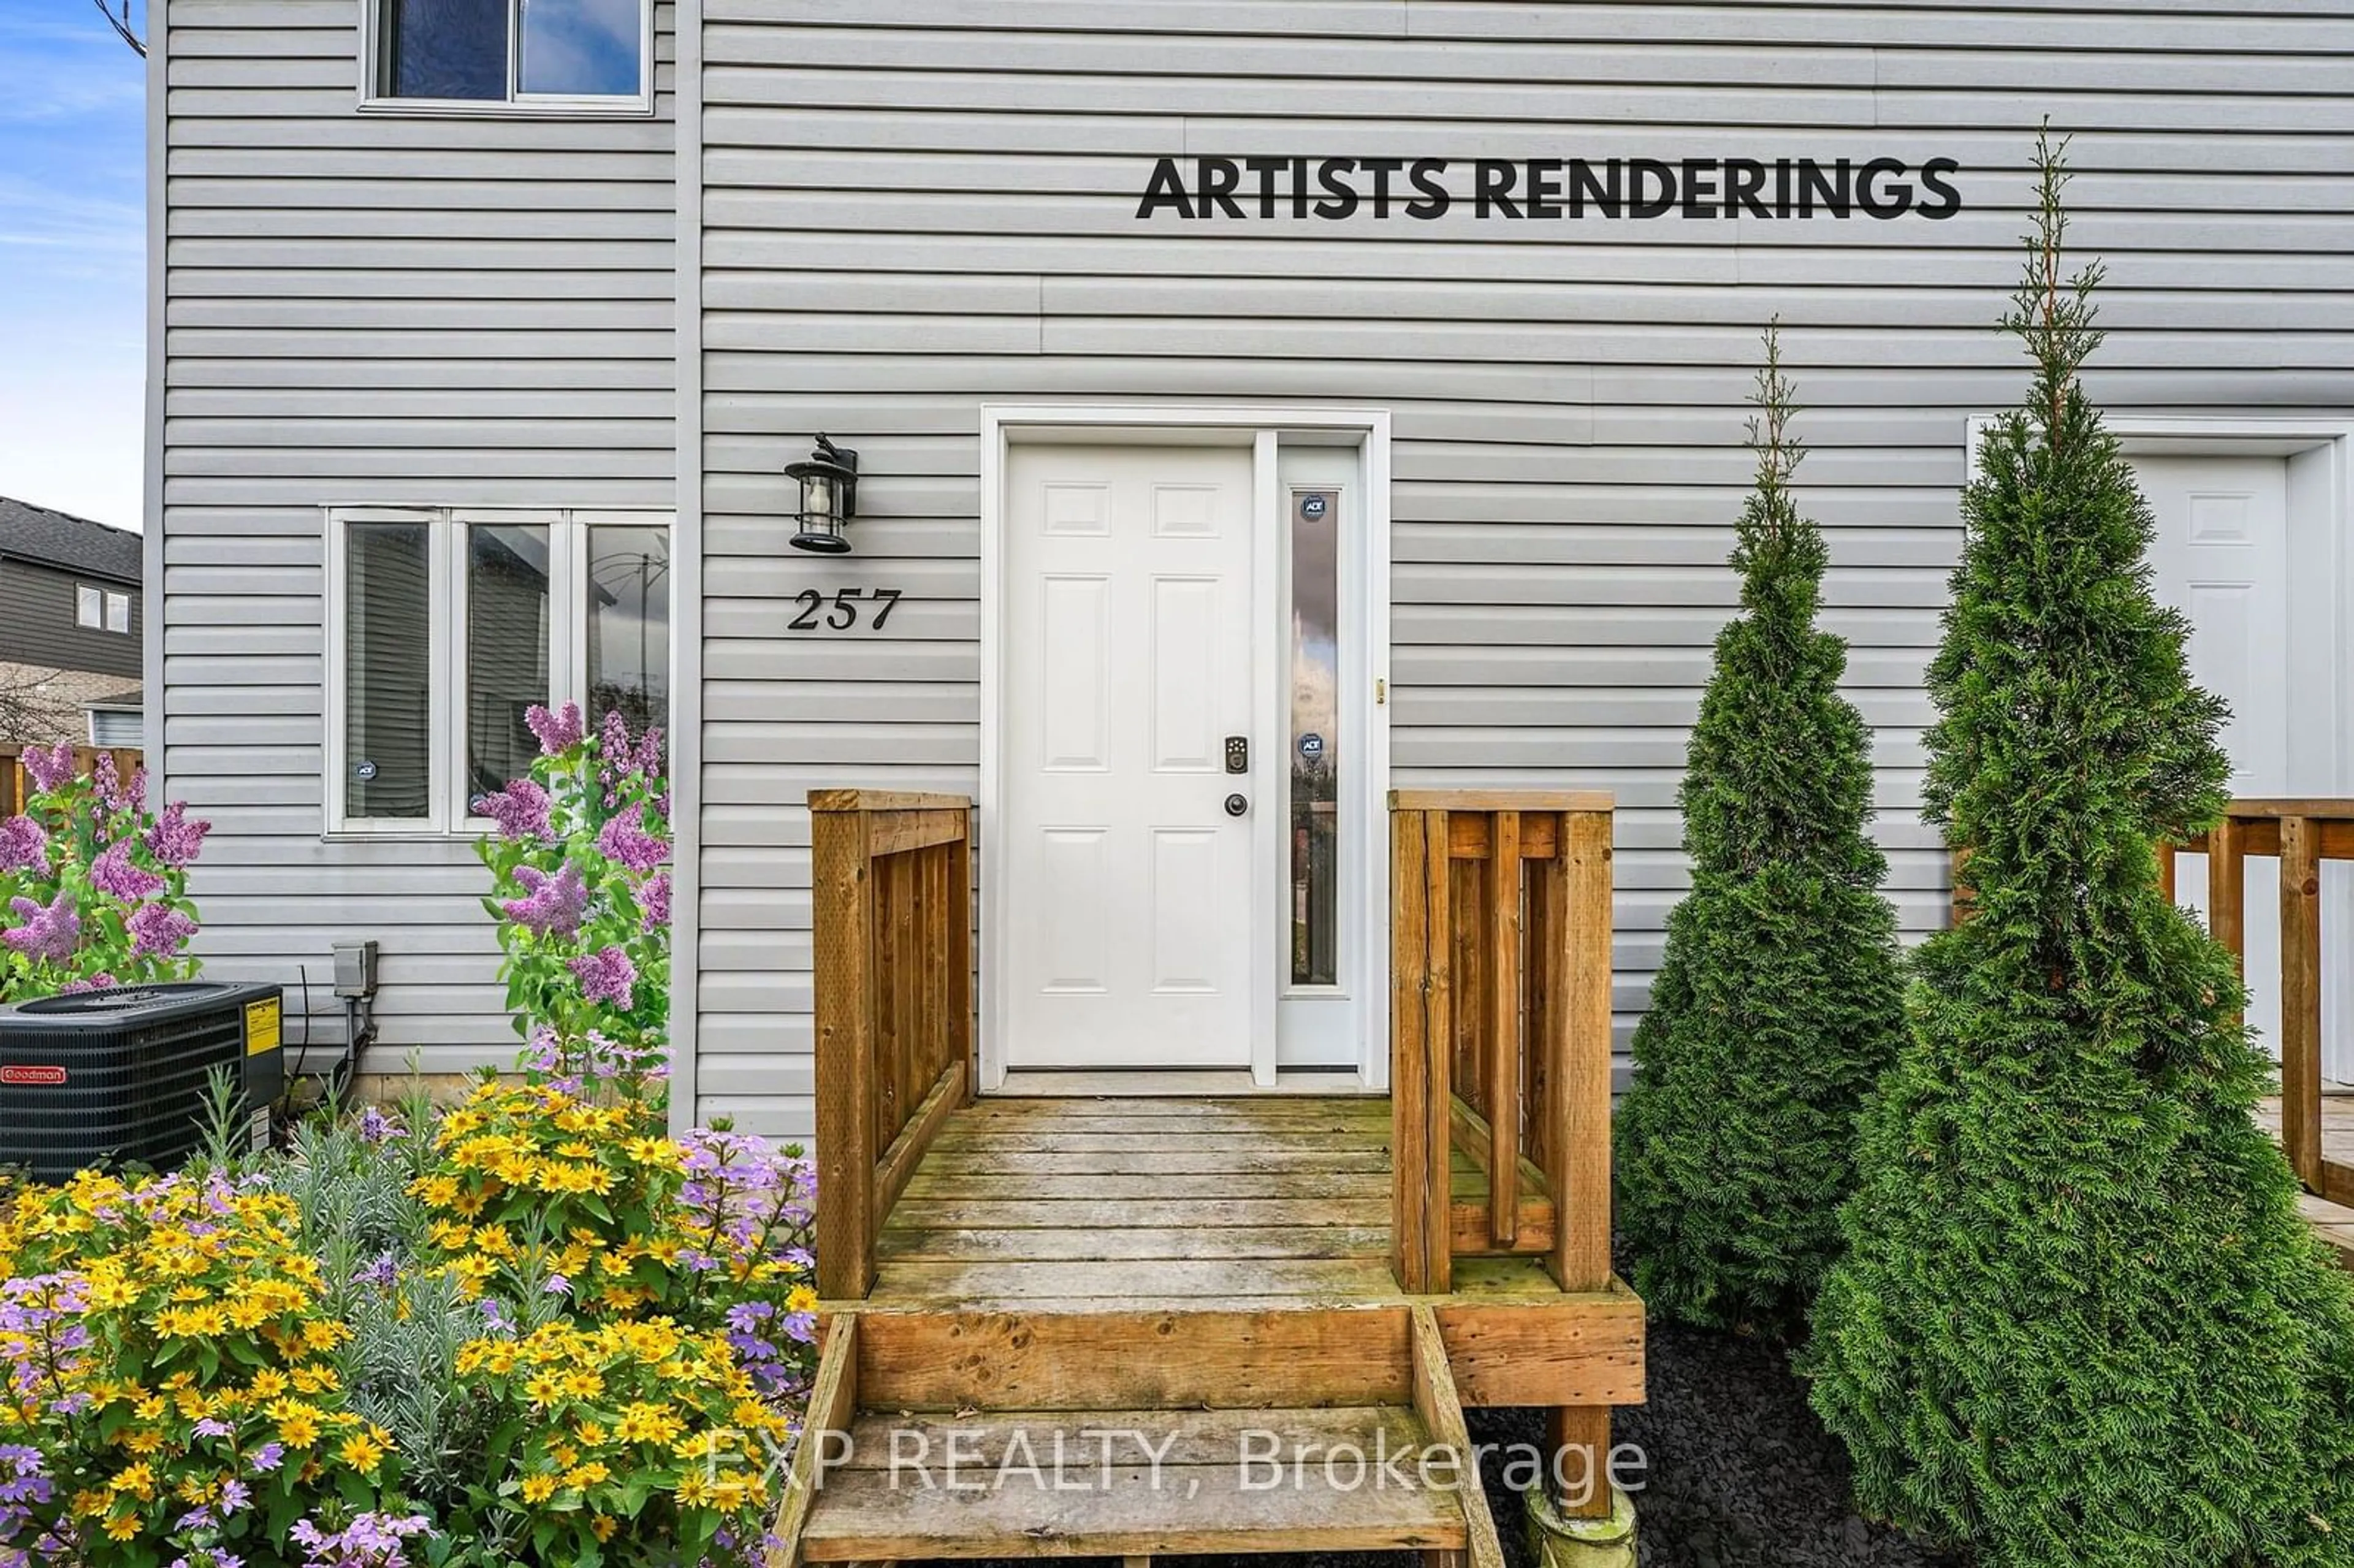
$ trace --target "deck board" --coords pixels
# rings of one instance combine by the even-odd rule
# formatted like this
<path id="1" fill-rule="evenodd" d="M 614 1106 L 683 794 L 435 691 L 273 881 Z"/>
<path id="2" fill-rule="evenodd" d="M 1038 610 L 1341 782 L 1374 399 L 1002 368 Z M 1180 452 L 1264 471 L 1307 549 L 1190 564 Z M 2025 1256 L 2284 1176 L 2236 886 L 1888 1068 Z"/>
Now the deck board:
<path id="1" fill-rule="evenodd" d="M 2354 1208 L 2306 1193 L 2299 1196 L 2299 1210 L 2317 1238 L 2332 1248 L 2341 1266 L 2354 1271 Z M 2323 1155 L 2328 1160 L 2354 1165 L 2354 1095 L 2328 1094 L 2322 1098 Z M 2259 1102 L 2256 1119 L 2268 1134 L 2277 1140 L 2281 1130 L 2280 1103 L 2276 1097 Z"/>
<path id="2" fill-rule="evenodd" d="M 1082 1303 L 1129 1306 L 1291 1298 L 1304 1303 L 1388 1298 L 1397 1292 L 1387 1261 L 1390 1196 L 1386 1101 L 1286 1099 L 983 1100 L 951 1116 L 881 1232 L 874 1306 Z"/>

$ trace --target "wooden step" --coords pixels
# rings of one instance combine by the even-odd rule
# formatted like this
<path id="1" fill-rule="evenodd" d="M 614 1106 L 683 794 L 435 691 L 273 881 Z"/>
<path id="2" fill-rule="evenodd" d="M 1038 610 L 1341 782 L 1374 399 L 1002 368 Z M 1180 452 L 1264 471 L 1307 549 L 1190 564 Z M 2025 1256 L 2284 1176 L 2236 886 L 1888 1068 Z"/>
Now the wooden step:
<path id="1" fill-rule="evenodd" d="M 1385 1312 L 1338 1308 L 1272 1312 L 1076 1313 L 1002 1319 L 948 1313 L 840 1311 L 831 1318 L 805 1424 L 778 1518 L 771 1568 L 849 1561 L 1416 1550 L 1429 1562 L 1501 1568 L 1500 1546 L 1482 1494 L 1437 1315 L 1426 1305 Z"/>
<path id="2" fill-rule="evenodd" d="M 1200 1412 L 1133 1411 L 1007 1413 L 966 1418 L 861 1415 L 852 1425 L 849 1458 L 826 1473 L 801 1540 L 807 1562 L 1464 1548 L 1469 1532 L 1452 1456 L 1443 1456 L 1426 1476 L 1417 1463 L 1434 1446 L 1420 1418 L 1399 1406 Z"/>

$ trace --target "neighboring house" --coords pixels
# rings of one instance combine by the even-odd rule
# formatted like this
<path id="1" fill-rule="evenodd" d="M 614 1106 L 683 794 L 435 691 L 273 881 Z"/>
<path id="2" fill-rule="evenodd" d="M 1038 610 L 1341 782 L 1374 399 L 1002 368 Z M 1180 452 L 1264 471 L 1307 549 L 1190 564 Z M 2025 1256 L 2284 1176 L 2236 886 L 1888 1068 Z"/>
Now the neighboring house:
<path id="1" fill-rule="evenodd" d="M 1675 800 L 1687 730 L 1736 583 L 1723 562 L 1752 464 L 1741 443 L 1760 326 L 1778 314 L 1804 413 L 1801 498 L 1829 535 L 1829 625 L 1852 641 L 1849 688 L 1874 729 L 1890 895 L 1912 936 L 1946 919 L 1946 850 L 1918 818 L 1925 659 L 1938 638 L 1973 424 L 2018 397 L 2026 365 L 1990 328 L 2017 276 L 2035 124 L 2076 133 L 2073 239 L 2109 266 L 2094 390 L 2140 462 L 2159 522 L 2158 584 L 2196 618 L 2198 673 L 2231 695 L 2242 793 L 2347 794 L 2354 407 L 2353 18 L 2280 0 L 1970 7 L 1256 0 L 974 5 L 962 0 L 762 0 L 533 7 L 512 30 L 402 0 L 171 0 L 154 32 L 156 323 L 150 517 L 160 770 L 217 828 L 194 882 L 214 972 L 313 983 L 324 1040 L 328 942 L 382 941 L 379 1066 L 454 1068 L 511 1053 L 468 802 L 523 760 L 519 707 L 545 694 L 669 711 L 681 830 L 676 984 L 681 1111 L 801 1132 L 812 1120 L 809 789 L 844 785 L 970 792 L 981 800 L 982 1078 L 1042 1066 L 1324 1067 L 1378 1085 L 1384 1071 L 1384 788 L 1475 783 L 1606 788 L 1617 796 L 1616 1003 L 1624 1044 L 1685 877 Z M 794 463 L 822 431 L 860 455 L 849 556 L 793 551 Z"/>
<path id="2" fill-rule="evenodd" d="M 0 496 L 0 750 L 63 743 L 136 749 L 141 746 L 143 542 L 140 535 Z M 95 738 L 94 726 L 103 726 L 106 739 Z M 95 718 L 98 706 L 111 716 Z"/>

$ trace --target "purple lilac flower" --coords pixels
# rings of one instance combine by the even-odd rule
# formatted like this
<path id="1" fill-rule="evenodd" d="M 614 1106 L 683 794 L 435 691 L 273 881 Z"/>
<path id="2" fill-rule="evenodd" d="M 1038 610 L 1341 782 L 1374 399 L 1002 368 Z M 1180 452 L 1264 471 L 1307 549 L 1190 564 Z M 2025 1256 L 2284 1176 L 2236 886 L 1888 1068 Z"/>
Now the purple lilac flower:
<path id="1" fill-rule="evenodd" d="M 650 779 L 659 779 L 663 772 L 664 761 L 663 749 L 664 733 L 659 726 L 650 726 L 640 739 L 635 765 L 638 770 Z"/>
<path id="2" fill-rule="evenodd" d="M 624 715 L 618 709 L 606 712 L 601 722 L 599 736 L 600 763 L 609 781 L 616 775 L 628 773 L 635 767 L 636 750 Z"/>
<path id="3" fill-rule="evenodd" d="M 143 767 L 136 768 L 127 783 L 122 779 L 111 752 L 101 752 L 96 761 L 92 777 L 98 800 L 106 811 L 116 814 L 136 814 L 143 810 L 147 774 Z"/>
<path id="4" fill-rule="evenodd" d="M 37 792 L 49 793 L 75 777 L 73 751 L 69 745 L 60 744 L 51 748 L 27 747 L 22 752 L 21 762 Z"/>
<path id="5" fill-rule="evenodd" d="M 582 872 L 568 861 L 552 877 L 533 866 L 519 866 L 514 873 L 515 879 L 525 890 L 528 896 L 503 901 L 500 907 L 508 918 L 543 937 L 569 937 L 577 932 L 585 911 L 588 894 Z"/>
<path id="6" fill-rule="evenodd" d="M 582 717 L 578 704 L 568 703 L 554 713 L 535 704 L 526 710 L 525 724 L 540 741 L 543 754 L 553 757 L 568 749 L 581 739 L 584 732 Z"/>
<path id="7" fill-rule="evenodd" d="M 175 955 L 183 945 L 198 931 L 195 919 L 167 905 L 157 903 L 142 905 L 132 916 L 126 926 L 134 941 L 133 958 L 168 957 Z"/>
<path id="8" fill-rule="evenodd" d="M 0 874 L 28 870 L 47 872 L 48 837 L 45 830 L 29 817 L 16 814 L 0 822 Z"/>
<path id="9" fill-rule="evenodd" d="M 670 846 L 665 841 L 646 832 L 628 812 L 610 819 L 600 832 L 597 842 L 598 851 L 608 858 L 642 875 L 652 872 L 668 858 Z"/>
<path id="10" fill-rule="evenodd" d="M 121 983 L 118 978 L 107 971 L 75 980 L 61 986 L 58 991 L 60 995 L 75 995 L 118 988 Z"/>
<path id="11" fill-rule="evenodd" d="M 482 812 L 494 820 L 502 838 L 511 841 L 523 840 L 547 841 L 553 839 L 550 797 L 545 789 L 528 779 L 511 781 L 505 790 L 482 797 Z"/>
<path id="12" fill-rule="evenodd" d="M 638 972 L 626 952 L 618 946 L 609 945 L 593 954 L 567 960 L 567 966 L 580 981 L 585 1001 L 608 1001 L 625 1012 L 634 1009 L 634 988 Z"/>
<path id="13" fill-rule="evenodd" d="M 130 859 L 131 841 L 122 839 L 109 846 L 91 865 L 90 877 L 93 885 L 102 892 L 128 902 L 139 902 L 154 896 L 166 886 L 165 878 L 133 864 Z"/>
<path id="14" fill-rule="evenodd" d="M 168 804 L 146 833 L 146 843 L 151 854 L 161 864 L 176 869 L 187 867 L 196 861 L 212 824 L 204 821 L 189 821 L 185 802 L 175 801 Z"/>
<path id="15" fill-rule="evenodd" d="M 673 885 L 670 874 L 665 870 L 652 875 L 637 889 L 637 897 L 642 912 L 642 930 L 649 934 L 665 927 L 670 924 Z"/>
<path id="16" fill-rule="evenodd" d="M 62 889 L 46 908 L 28 898 L 18 896 L 10 900 L 10 908 L 24 925 L 0 934 L 0 942 L 35 961 L 64 962 L 71 959 L 80 946 L 81 921 L 71 893 Z"/>

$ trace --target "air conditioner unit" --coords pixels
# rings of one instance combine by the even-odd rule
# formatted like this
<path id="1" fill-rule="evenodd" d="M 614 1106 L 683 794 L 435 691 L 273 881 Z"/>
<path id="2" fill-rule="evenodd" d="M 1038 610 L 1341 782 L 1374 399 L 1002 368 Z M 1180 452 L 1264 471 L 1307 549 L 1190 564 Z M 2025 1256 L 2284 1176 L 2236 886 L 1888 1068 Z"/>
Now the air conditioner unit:
<path id="1" fill-rule="evenodd" d="M 0 1163 L 27 1169 L 38 1180 L 61 1181 L 83 1167 L 140 1164 L 164 1170 L 185 1159 L 200 1142 L 211 1073 L 219 1068 L 231 1073 L 256 1147 L 267 1142 L 269 1108 L 284 1086 L 281 990 L 275 986 L 197 981 L 133 987 L 38 999 L 0 1009 Z"/>

